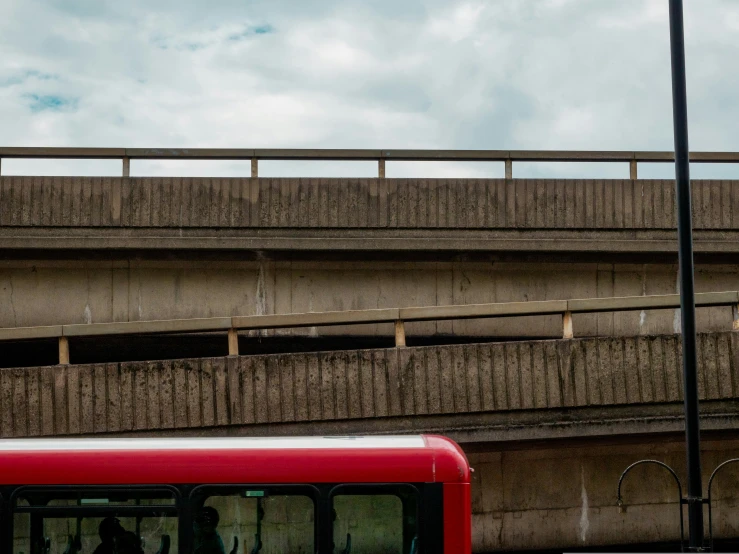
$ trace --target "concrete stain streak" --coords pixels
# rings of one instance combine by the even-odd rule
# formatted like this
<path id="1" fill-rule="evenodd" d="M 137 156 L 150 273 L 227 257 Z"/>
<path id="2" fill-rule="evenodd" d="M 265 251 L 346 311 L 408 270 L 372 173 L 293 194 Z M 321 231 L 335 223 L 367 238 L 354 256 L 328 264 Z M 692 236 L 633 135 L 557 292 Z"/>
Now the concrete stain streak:
<path id="1" fill-rule="evenodd" d="M 255 307 L 256 311 L 256 315 L 264 315 L 266 312 L 266 303 L 265 280 L 264 264 L 260 263 L 256 287 L 256 303 Z"/>
<path id="2" fill-rule="evenodd" d="M 580 539 L 583 543 L 586 542 L 588 532 L 590 524 L 588 515 L 589 505 L 588 496 L 585 484 L 584 466 L 581 466 L 581 498 L 582 504 L 580 522 Z"/>
<path id="3" fill-rule="evenodd" d="M 265 315 L 267 312 L 266 297 L 265 274 L 265 269 L 264 262 L 260 262 L 258 276 L 256 285 L 255 306 L 256 315 Z M 260 329 L 255 333 L 259 336 L 267 336 L 268 332 L 266 329 Z"/>
<path id="4" fill-rule="evenodd" d="M 680 308 L 676 308 L 674 312 L 673 321 L 673 332 L 676 334 L 680 334 L 681 330 L 681 312 Z"/>
<path id="5" fill-rule="evenodd" d="M 137 272 L 137 308 L 138 320 L 142 320 L 142 314 L 141 293 L 142 293 L 141 288 L 141 278 L 140 273 Z"/>
<path id="6" fill-rule="evenodd" d="M 91 280 L 90 273 L 88 270 L 86 273 L 87 288 L 86 286 L 87 299 L 83 314 L 84 322 L 89 325 L 92 321 L 92 318 L 90 305 L 91 287 Z"/>
<path id="7" fill-rule="evenodd" d="M 645 310 L 641 310 L 639 317 L 639 330 L 640 334 L 644 334 L 647 318 L 647 314 Z M 647 265 L 645 264 L 643 265 L 642 280 L 642 296 L 647 296 Z"/>
<path id="8" fill-rule="evenodd" d="M 9 276 L 10 296 L 10 305 L 13 315 L 13 322 L 16 327 L 18 325 L 17 316 L 15 305 L 14 292 L 15 294 L 12 275 Z"/>

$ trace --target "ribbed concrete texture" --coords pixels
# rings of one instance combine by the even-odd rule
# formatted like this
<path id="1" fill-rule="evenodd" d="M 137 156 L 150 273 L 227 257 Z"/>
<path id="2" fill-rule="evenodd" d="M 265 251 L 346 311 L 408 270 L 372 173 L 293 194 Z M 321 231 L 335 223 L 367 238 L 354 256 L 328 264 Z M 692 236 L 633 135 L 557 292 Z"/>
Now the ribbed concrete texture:
<path id="1" fill-rule="evenodd" d="M 213 358 L 172 361 L 0 370 L 1 437 L 100 433 L 133 430 L 150 430 L 366 419 L 371 431 L 372 419 L 406 416 L 518 411 L 677 402 L 681 400 L 680 355 L 678 336 L 660 336 L 405 348 L 321 353 Z M 699 383 L 701 400 L 736 399 L 739 379 L 739 332 L 704 334 L 699 337 Z"/>
<path id="2" fill-rule="evenodd" d="M 452 228 L 483 229 L 494 228 L 591 229 L 670 229 L 676 227 L 674 182 L 666 180 L 634 180 L 372 179 L 108 178 L 76 177 L 8 177 L 0 177 L 0 226 L 133 227 L 178 227 L 397 228 Z M 694 226 L 698 229 L 737 229 L 739 225 L 739 181 L 693 181 Z"/>

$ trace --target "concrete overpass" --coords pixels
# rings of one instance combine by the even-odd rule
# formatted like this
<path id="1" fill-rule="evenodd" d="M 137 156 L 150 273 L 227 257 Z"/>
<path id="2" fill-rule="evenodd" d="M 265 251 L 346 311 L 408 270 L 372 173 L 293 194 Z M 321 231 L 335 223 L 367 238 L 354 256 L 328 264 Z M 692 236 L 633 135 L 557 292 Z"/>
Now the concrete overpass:
<path id="1" fill-rule="evenodd" d="M 662 477 L 646 468 L 625 485 L 626 514 L 614 505 L 617 476 L 632 461 L 649 455 L 683 468 L 679 341 L 676 333 L 676 237 L 672 182 L 637 179 L 637 163 L 670 160 L 670 154 L 635 152 L 489 152 L 58 149 L 0 149 L 0 156 L 122 158 L 123 177 L 0 177 L 0 303 L 0 366 L 1 436 L 145 434 L 272 434 L 441 432 L 461 442 L 476 467 L 473 504 L 475 552 L 675 541 L 678 531 L 673 491 Z M 698 313 L 705 470 L 737 452 L 737 300 L 739 181 L 695 181 L 693 192 L 698 292 L 709 293 Z M 130 160 L 147 157 L 252 159 L 252 177 L 239 179 L 129 177 Z M 378 160 L 377 179 L 259 179 L 258 160 L 302 158 Z M 507 179 L 387 179 L 384 163 L 398 159 L 498 160 L 506 164 Z M 551 159 L 628 162 L 631 180 L 529 180 L 512 178 L 515 161 Z M 732 510 L 739 496 L 727 475 L 715 499 L 716 531 L 723 538 L 739 537 L 739 522 Z M 695 153 L 695 162 L 739 161 L 734 153 Z M 434 317 L 411 317 L 418 306 Z M 274 324 L 287 316 L 291 325 Z"/>
<path id="2" fill-rule="evenodd" d="M 462 443 L 474 467 L 473 529 L 475 552 L 674 541 L 678 531 L 673 489 L 665 476 L 650 469 L 642 470 L 625 483 L 626 514 L 620 512 L 615 502 L 615 485 L 623 468 L 639 458 L 656 457 L 682 470 L 684 461 L 680 438 L 683 429 L 678 340 L 676 336 L 557 340 L 258 356 L 233 356 L 164 361 L 52 366 L 0 371 L 2 436 L 219 435 L 362 434 L 423 432 L 444 433 Z M 739 371 L 739 333 L 731 332 L 700 335 L 699 350 L 705 471 L 739 452 L 736 384 Z M 734 480 L 719 480 L 714 509 L 717 537 L 736 537 Z"/>
<path id="3" fill-rule="evenodd" d="M 0 313 L 2 327 L 376 308 L 677 293 L 674 199 L 671 181 L 642 180 L 414 179 L 337 179 L 69 177 L 4 177 L 0 177 L 0 300 L 11 307 Z M 254 176 L 259 159 L 377 159 L 383 176 L 386 160 L 500 160 L 511 171 L 518 160 L 624 161 L 636 176 L 636 162 L 670 161 L 669 153 L 619 152 L 490 152 L 227 150 L 20 149 L 0 148 L 0 156 L 121 157 L 127 169 L 131 159 L 164 157 L 170 159 L 251 159 Z M 735 290 L 739 239 L 739 184 L 735 181 L 695 181 L 693 185 L 697 291 Z M 640 314 L 584 316 L 574 323 L 585 334 L 674 333 L 674 313 L 642 318 Z M 523 320 L 503 325 L 420 327 L 417 333 L 512 337 L 557 337 L 556 322 Z M 696 162 L 737 161 L 734 153 L 695 153 Z M 716 312 L 706 311 L 701 329 L 708 331 L 726 328 Z M 364 327 L 357 334 L 376 333 Z M 45 293 L 55 294 L 50 306 Z"/>

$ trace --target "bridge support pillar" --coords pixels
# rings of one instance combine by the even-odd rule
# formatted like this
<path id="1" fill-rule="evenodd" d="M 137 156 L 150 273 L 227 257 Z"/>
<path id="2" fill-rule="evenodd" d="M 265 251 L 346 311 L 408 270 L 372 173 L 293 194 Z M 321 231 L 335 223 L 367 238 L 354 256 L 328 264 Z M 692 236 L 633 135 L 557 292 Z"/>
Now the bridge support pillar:
<path id="1" fill-rule="evenodd" d="M 572 339 L 574 336 L 573 327 L 572 314 L 569 310 L 563 313 L 563 339 Z"/>
<path id="2" fill-rule="evenodd" d="M 69 352 L 69 345 L 67 337 L 62 336 L 58 338 L 59 354 L 59 365 L 69 365 L 70 361 Z"/>
<path id="3" fill-rule="evenodd" d="M 229 356 L 238 356 L 239 354 L 238 335 L 236 329 L 232 328 L 228 330 L 228 346 Z"/>
<path id="4" fill-rule="evenodd" d="M 404 323 L 402 320 L 395 320 L 395 339 L 396 347 L 406 347 L 406 341 Z"/>

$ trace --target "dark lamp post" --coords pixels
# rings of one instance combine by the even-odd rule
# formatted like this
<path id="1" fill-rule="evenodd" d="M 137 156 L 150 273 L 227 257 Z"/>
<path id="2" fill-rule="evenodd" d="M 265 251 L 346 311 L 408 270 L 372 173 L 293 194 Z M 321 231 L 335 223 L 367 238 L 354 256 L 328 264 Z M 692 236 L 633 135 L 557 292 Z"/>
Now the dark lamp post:
<path id="1" fill-rule="evenodd" d="M 681 298 L 684 404 L 686 423 L 686 439 L 688 490 L 687 498 L 689 529 L 689 549 L 695 551 L 702 549 L 704 536 L 699 417 L 697 378 L 697 369 L 692 231 L 691 188 L 690 183 L 685 58 L 683 14 L 682 0 L 669 0 L 673 110 L 676 182 L 680 293 Z"/>

